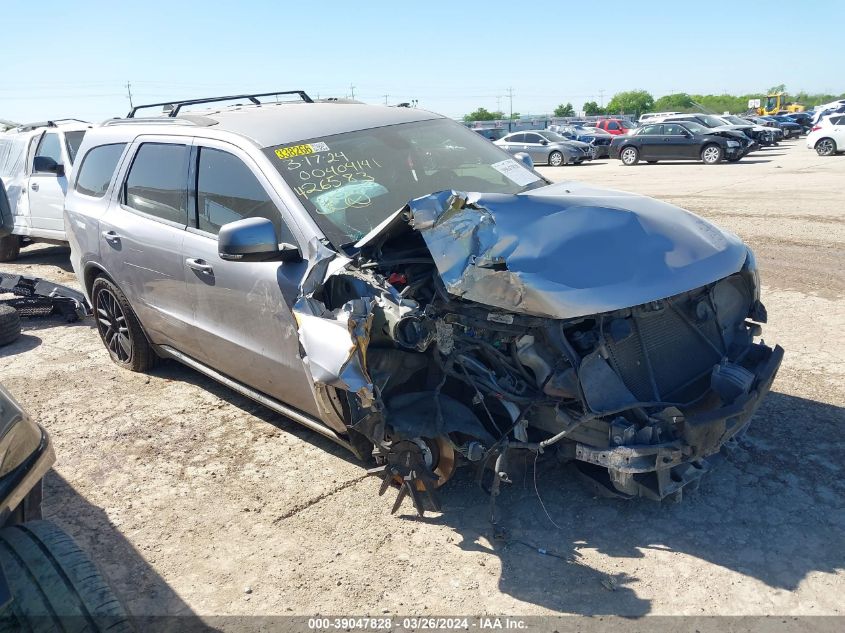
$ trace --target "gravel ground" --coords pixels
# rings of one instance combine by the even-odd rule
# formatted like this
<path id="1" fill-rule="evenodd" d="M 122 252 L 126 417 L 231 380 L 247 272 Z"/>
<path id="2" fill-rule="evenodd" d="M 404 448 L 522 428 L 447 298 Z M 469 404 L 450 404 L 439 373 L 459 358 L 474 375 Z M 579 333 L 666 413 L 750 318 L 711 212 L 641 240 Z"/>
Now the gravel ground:
<path id="1" fill-rule="evenodd" d="M 770 321 L 764 339 L 782 344 L 787 354 L 772 392 L 757 414 L 744 443 L 679 504 L 597 499 L 565 468 L 541 463 L 535 479 L 547 516 L 535 490 L 533 465 L 529 462 L 502 493 L 501 504 L 511 541 L 493 542 L 488 520 L 488 501 L 467 474 L 459 473 L 442 494 L 445 512 L 417 520 L 407 502 L 398 516 L 390 516 L 391 498 L 377 496 L 378 485 L 343 449 L 176 363 L 166 363 L 147 376 L 114 367 L 90 323 L 66 325 L 58 319 L 30 320 L 18 342 L 0 350 L 0 379 L 54 438 L 58 461 L 46 480 L 45 515 L 72 533 L 104 569 L 135 614 L 479 614 L 842 614 L 845 591 L 845 452 L 841 434 L 845 423 L 845 229 L 845 156 L 820 158 L 799 140 L 761 151 L 736 164 L 665 163 L 624 168 L 618 161 L 602 160 L 581 167 L 539 168 L 554 181 L 572 179 L 647 194 L 684 206 L 739 234 L 757 251 Z M 65 248 L 34 247 L 1 268 L 74 284 Z M 561 556 L 540 555 L 538 546 Z"/>

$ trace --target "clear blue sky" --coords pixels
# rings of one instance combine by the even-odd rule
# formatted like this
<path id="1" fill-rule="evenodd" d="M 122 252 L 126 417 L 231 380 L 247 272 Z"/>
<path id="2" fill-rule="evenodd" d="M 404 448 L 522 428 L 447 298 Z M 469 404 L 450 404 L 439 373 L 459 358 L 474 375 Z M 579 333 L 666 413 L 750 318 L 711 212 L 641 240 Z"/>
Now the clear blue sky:
<path id="1" fill-rule="evenodd" d="M 479 107 L 508 110 L 507 88 L 513 86 L 513 109 L 524 114 L 546 112 L 559 103 L 571 101 L 577 110 L 587 100 L 606 101 L 615 91 L 642 88 L 654 94 L 762 91 L 783 82 L 790 91 L 837 92 L 845 91 L 841 29 L 845 8 L 835 1 L 789 3 L 795 8 L 781 9 L 774 2 L 661 2 L 532 2 L 375 0 L 362 2 L 258 0 L 192 2 L 188 0 L 127 2 L 99 0 L 4 0 L 0 15 L 0 118 L 26 122 L 54 117 L 76 117 L 97 121 L 128 111 L 125 83 L 131 81 L 135 103 L 253 91 L 301 88 L 319 96 L 347 96 L 353 84 L 356 98 L 375 103 L 418 99 L 420 106 L 455 117 Z M 840 25 L 822 38 L 826 21 Z"/>

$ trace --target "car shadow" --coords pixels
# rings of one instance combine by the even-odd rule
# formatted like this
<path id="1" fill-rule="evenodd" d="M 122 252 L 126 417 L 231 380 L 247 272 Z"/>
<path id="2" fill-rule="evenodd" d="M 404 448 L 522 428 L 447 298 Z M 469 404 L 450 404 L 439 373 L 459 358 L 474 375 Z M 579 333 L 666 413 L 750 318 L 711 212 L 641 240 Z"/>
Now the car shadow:
<path id="1" fill-rule="evenodd" d="M 459 535 L 458 546 L 467 551 L 482 551 L 500 559 L 499 589 L 512 597 L 559 612 L 592 615 L 638 616 L 651 612 L 651 601 L 637 595 L 634 575 L 613 572 L 615 559 L 643 559 L 650 553 L 649 565 L 658 564 L 653 552 L 680 553 L 700 561 L 662 572 L 669 592 L 674 583 L 687 582 L 687 575 L 706 576 L 708 566 L 717 566 L 746 577 L 753 578 L 774 589 L 793 591 L 812 573 L 834 574 L 845 565 L 845 528 L 843 463 L 841 450 L 831 438 L 840 434 L 845 408 L 773 392 L 763 402 L 741 444 L 725 450 L 725 460 L 704 477 L 698 490 L 687 494 L 681 503 L 597 498 L 573 476 L 574 467 L 540 462 L 535 476 L 534 463 L 517 464 L 509 469 L 514 483 L 504 489 L 497 503 L 506 537 L 497 541 L 489 519 L 489 501 L 465 471 L 441 491 L 444 513 L 417 520 L 408 501 L 401 509 L 403 519 L 449 526 Z M 600 561 L 601 568 L 587 564 L 579 551 L 591 552 L 591 559 Z"/>
<path id="2" fill-rule="evenodd" d="M 149 373 L 162 378 L 190 383 L 208 392 L 234 406 L 246 413 L 272 425 L 279 429 L 315 446 L 337 457 L 364 468 L 365 464 L 356 458 L 350 451 L 316 432 L 310 430 L 298 423 L 240 394 L 226 386 L 174 360 L 164 359 Z"/>
<path id="3" fill-rule="evenodd" d="M 669 160 L 659 160 L 659 162 L 650 164 L 643 160 L 642 160 L 635 166 L 650 167 L 659 167 L 662 165 L 685 166 L 701 166 L 705 164 L 700 161 L 696 160 L 675 161 Z M 727 161 L 722 161 L 719 165 L 729 165 L 731 166 L 747 164 L 756 164 L 773 162 L 771 160 L 749 159 L 742 158 L 741 160 L 733 162 Z"/>
<path id="4" fill-rule="evenodd" d="M 67 246 L 35 244 L 22 248 L 18 257 L 15 261 L 16 264 L 34 264 L 32 263 L 53 265 L 68 273 L 73 273 L 72 267 L 69 258 L 71 249 Z"/>
<path id="5" fill-rule="evenodd" d="M 215 631 L 202 623 L 196 614 L 149 564 L 141 553 L 128 541 L 102 508 L 93 504 L 77 492 L 70 483 L 54 470 L 50 470 L 44 478 L 43 518 L 55 522 L 75 539 L 80 546 L 103 572 L 116 594 L 126 607 L 137 630 L 165 633 Z"/>

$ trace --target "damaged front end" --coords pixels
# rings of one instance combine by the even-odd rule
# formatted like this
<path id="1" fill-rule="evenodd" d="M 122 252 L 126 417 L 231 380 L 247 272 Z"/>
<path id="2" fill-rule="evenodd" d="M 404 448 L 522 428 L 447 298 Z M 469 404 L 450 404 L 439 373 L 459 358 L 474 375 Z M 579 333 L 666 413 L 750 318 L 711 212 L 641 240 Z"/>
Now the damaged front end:
<path id="1" fill-rule="evenodd" d="M 650 199 L 562 184 L 519 195 L 442 192 L 411 201 L 341 256 L 319 242 L 312 242 L 302 293 L 294 307 L 303 358 L 309 368 L 324 422 L 348 438 L 359 457 L 374 456 L 384 491 L 393 484 L 401 489 L 393 510 L 409 495 L 419 512 L 438 508 L 434 493 L 462 463 L 492 469 L 494 493 L 506 478 L 507 452 L 518 449 L 551 454 L 574 463 L 592 483 L 617 496 L 663 499 L 699 479 L 726 441 L 743 431 L 773 380 L 782 359 L 783 349 L 754 342 L 766 320 L 753 255 L 737 238 L 684 211 Z"/>

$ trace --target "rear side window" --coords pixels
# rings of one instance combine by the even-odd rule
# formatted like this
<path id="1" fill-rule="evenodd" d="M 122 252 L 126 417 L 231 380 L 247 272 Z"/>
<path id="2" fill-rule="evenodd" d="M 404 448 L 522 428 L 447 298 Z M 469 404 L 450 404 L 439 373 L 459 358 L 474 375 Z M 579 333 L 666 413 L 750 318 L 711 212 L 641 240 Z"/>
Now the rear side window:
<path id="1" fill-rule="evenodd" d="M 84 157 L 75 186 L 75 190 L 85 195 L 96 197 L 102 197 L 108 188 L 119 160 L 125 148 L 125 143 L 98 146 L 91 149 Z"/>
<path id="2" fill-rule="evenodd" d="M 647 125 L 640 131 L 639 135 L 660 135 L 662 132 L 662 125 Z"/>
<path id="3" fill-rule="evenodd" d="M 58 134 L 54 133 L 45 133 L 40 140 L 35 156 L 38 157 L 48 157 L 52 159 L 58 164 L 63 164 L 61 148 Z"/>
<path id="4" fill-rule="evenodd" d="M 197 228 L 210 233 L 217 234 L 221 226 L 227 223 L 247 218 L 256 217 L 267 218 L 273 222 L 278 239 L 283 242 L 294 242 L 291 234 L 283 224 L 279 211 L 251 170 L 237 157 L 227 152 L 211 148 L 201 147 L 197 175 Z"/>
<path id="5" fill-rule="evenodd" d="M 522 133 L 518 133 L 520 134 L 514 134 L 508 137 L 507 141 L 511 143 L 518 143 L 525 142 L 525 139 L 524 141 L 526 135 Z"/>
<path id="6" fill-rule="evenodd" d="M 607 129 L 612 130 L 619 130 L 619 125 L 614 121 L 610 121 L 612 122 L 607 123 Z"/>
<path id="7" fill-rule="evenodd" d="M 187 225 L 187 190 L 188 148 L 184 145 L 153 143 L 144 143 L 138 149 L 124 186 L 124 202 L 128 207 L 147 214 L 182 225 Z"/>

